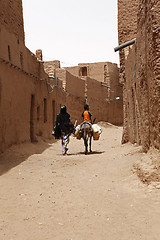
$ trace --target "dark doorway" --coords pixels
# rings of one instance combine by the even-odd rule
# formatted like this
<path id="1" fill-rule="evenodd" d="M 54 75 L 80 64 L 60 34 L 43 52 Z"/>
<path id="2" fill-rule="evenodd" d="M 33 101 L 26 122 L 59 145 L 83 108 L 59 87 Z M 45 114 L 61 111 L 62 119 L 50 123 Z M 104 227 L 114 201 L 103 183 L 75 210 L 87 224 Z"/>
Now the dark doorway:
<path id="1" fill-rule="evenodd" d="M 44 123 L 48 122 L 47 121 L 47 100 L 48 99 L 44 98 Z"/>
<path id="2" fill-rule="evenodd" d="M 55 124 L 55 101 L 52 101 L 52 116 L 53 128 Z"/>
<path id="3" fill-rule="evenodd" d="M 31 142 L 34 142 L 35 141 L 35 137 L 34 122 L 34 116 L 35 102 L 35 96 L 33 95 L 31 95 L 31 99 L 30 114 L 30 138 Z"/>

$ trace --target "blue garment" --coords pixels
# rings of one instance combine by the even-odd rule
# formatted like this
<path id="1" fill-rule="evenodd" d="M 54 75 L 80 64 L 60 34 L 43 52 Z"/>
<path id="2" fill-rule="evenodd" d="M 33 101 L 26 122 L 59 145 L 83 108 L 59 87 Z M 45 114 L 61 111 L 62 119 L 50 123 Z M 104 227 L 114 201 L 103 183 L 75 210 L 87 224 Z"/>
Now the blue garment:
<path id="1" fill-rule="evenodd" d="M 67 146 L 69 142 L 69 135 L 62 135 L 62 154 L 65 155 L 66 154 L 68 149 Z"/>

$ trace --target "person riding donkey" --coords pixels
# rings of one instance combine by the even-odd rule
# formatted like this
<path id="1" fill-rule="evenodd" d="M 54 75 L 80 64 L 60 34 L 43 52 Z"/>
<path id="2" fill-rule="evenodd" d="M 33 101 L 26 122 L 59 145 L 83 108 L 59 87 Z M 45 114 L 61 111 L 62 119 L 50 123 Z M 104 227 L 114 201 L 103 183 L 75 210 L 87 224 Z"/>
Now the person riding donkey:
<path id="1" fill-rule="evenodd" d="M 90 128 L 90 132 L 92 128 L 92 115 L 90 111 L 89 110 L 89 105 L 87 104 L 84 105 L 84 110 L 82 114 L 83 120 L 83 121 L 80 125 L 80 137 L 82 134 L 82 129 L 84 124 L 87 123 Z"/>
<path id="2" fill-rule="evenodd" d="M 84 110 L 82 114 L 83 120 L 83 122 L 87 122 L 92 123 L 92 118 L 91 120 L 92 115 L 90 111 L 89 110 L 89 105 L 87 104 L 84 105 Z"/>

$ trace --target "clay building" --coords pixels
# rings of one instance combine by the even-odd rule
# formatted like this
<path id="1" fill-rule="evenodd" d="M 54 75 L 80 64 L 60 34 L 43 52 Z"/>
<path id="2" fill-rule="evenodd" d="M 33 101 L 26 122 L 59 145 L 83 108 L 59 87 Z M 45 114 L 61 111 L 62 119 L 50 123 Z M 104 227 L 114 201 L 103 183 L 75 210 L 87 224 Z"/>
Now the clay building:
<path id="1" fill-rule="evenodd" d="M 85 97 L 85 101 L 89 104 L 92 111 L 97 121 L 101 121 L 102 120 L 107 121 L 113 124 L 122 125 L 123 123 L 123 101 L 122 86 L 119 82 L 119 69 L 116 63 L 105 62 L 89 63 L 78 64 L 78 66 L 61 68 L 62 67 L 56 67 L 54 62 L 49 62 L 44 62 L 44 68 L 46 72 L 54 73 L 54 77 L 62 81 L 63 90 L 68 93 L 72 94 L 79 97 Z M 51 71 L 51 65 L 53 69 Z M 105 108 L 105 111 L 101 110 Z"/>
<path id="2" fill-rule="evenodd" d="M 143 150 L 146 151 L 151 147 L 160 149 L 160 70 L 159 66 L 160 62 L 160 28 L 159 24 L 160 20 L 160 1 L 156 0 L 146 1 L 142 0 L 138 1 L 131 1 L 119 0 L 119 40 L 120 44 L 130 40 L 133 38 L 137 38 L 135 44 L 126 48 L 120 50 L 121 66 L 120 64 L 121 81 L 123 82 L 124 98 L 124 129 L 122 142 L 126 142 L 129 141 L 133 143 L 137 143 L 143 146 Z"/>

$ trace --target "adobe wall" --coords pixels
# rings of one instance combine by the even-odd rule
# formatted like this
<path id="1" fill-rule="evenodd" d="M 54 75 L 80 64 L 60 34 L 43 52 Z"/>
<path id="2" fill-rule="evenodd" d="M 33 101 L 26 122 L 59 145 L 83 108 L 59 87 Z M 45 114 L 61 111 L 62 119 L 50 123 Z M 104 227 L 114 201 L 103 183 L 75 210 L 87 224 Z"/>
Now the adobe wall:
<path id="1" fill-rule="evenodd" d="M 85 98 L 85 80 L 82 79 L 75 76 L 71 74 L 67 71 L 66 72 L 66 91 L 71 94 L 75 96 Z"/>
<path id="2" fill-rule="evenodd" d="M 82 63 L 78 64 L 79 68 L 79 73 L 81 77 L 82 75 L 82 73 L 81 68 L 83 67 L 87 67 L 87 76 L 88 76 L 102 82 L 103 80 L 104 82 L 104 67 L 106 64 L 107 63 L 99 62 L 97 63 Z"/>
<path id="3" fill-rule="evenodd" d="M 137 44 L 136 65 L 137 79 L 139 102 L 139 107 L 141 114 L 141 140 L 143 148 L 147 151 L 151 145 L 159 149 L 160 149 L 160 133 L 159 129 L 160 123 L 160 114 L 159 116 L 160 108 L 160 70 L 159 66 L 160 52 L 160 31 L 159 27 L 160 17 L 160 2 L 157 0 L 153 0 L 146 2 L 141 0 L 138 13 L 138 21 L 137 40 Z"/>
<path id="4" fill-rule="evenodd" d="M 139 0 L 132 1 L 130 0 L 118 0 L 118 33 L 119 45 L 131 40 L 136 37 L 137 31 L 137 16 Z M 123 84 L 123 132 L 122 143 L 124 143 L 128 141 L 134 142 L 134 137 L 130 138 L 129 130 L 133 130 L 134 128 L 130 129 L 129 125 L 130 123 L 133 127 L 133 123 L 132 125 L 129 120 L 131 117 L 129 114 L 130 105 L 132 105 L 133 104 L 129 103 L 128 94 L 133 92 L 129 90 L 128 91 L 127 93 L 128 84 L 126 79 L 126 73 L 129 78 L 129 80 L 131 75 L 134 80 L 133 75 L 134 73 L 131 74 L 130 70 L 130 66 L 132 66 L 128 60 L 129 69 L 126 65 L 126 61 L 129 53 L 132 48 L 132 45 L 130 48 L 130 46 L 123 49 L 119 50 L 120 62 L 119 79 L 121 84 Z M 133 62 L 134 56 L 132 60 L 131 58 L 131 63 Z M 131 89 L 130 85 L 129 89 Z"/>
<path id="5" fill-rule="evenodd" d="M 102 86 L 101 82 L 95 80 L 91 78 L 87 77 L 86 81 L 87 85 L 87 98 L 91 98 L 91 97 L 99 99 L 103 99 L 107 100 L 108 98 L 108 88 L 107 88 L 103 86 Z"/>
<path id="6" fill-rule="evenodd" d="M 123 113 L 122 108 L 123 106 L 122 101 L 122 97 L 120 100 L 112 99 L 109 98 L 109 92 L 108 94 L 109 88 L 104 87 L 101 82 L 95 80 L 88 77 L 87 76 L 86 82 L 87 80 L 87 102 L 88 102 L 90 106 L 90 110 L 92 110 L 93 118 L 95 117 L 97 122 L 100 121 L 106 121 L 116 125 L 122 125 L 123 121 Z"/>
<path id="7" fill-rule="evenodd" d="M 56 60 L 52 61 L 47 61 L 43 62 L 45 72 L 50 76 L 53 76 L 54 78 L 55 74 L 55 70 L 58 68 L 60 68 L 60 61 Z"/>
<path id="8" fill-rule="evenodd" d="M 79 76 L 79 67 L 78 66 L 75 66 L 71 67 L 65 67 L 64 69 L 71 73 L 72 75 Z"/>
<path id="9" fill-rule="evenodd" d="M 140 133 L 141 126 L 140 123 L 140 118 L 141 120 L 140 114 L 137 89 L 138 88 L 137 84 L 136 69 L 136 45 L 135 45 L 130 49 L 129 54 L 127 59 L 125 62 L 125 71 L 126 79 L 125 83 L 123 87 L 124 91 L 124 99 L 126 100 L 124 106 L 124 116 L 125 116 L 124 120 L 123 131 L 123 135 L 122 142 L 124 143 L 129 141 L 132 143 L 136 143 L 141 144 Z"/>
<path id="10" fill-rule="evenodd" d="M 71 94 L 67 94 L 66 100 L 66 104 L 68 111 L 69 115 L 70 113 L 72 123 L 74 124 L 77 119 L 77 124 L 81 124 L 83 121 L 83 120 L 82 116 L 81 116 L 84 109 L 83 106 L 84 108 L 85 99 L 81 97 L 75 96 L 74 96 Z"/>
<path id="11" fill-rule="evenodd" d="M 119 82 L 119 76 L 118 71 L 119 73 L 119 69 L 117 65 L 117 64 L 109 62 L 97 62 L 95 63 L 79 63 L 78 66 L 70 67 L 65 67 L 66 70 L 72 74 L 76 76 L 82 77 L 86 77 L 87 76 L 101 82 L 106 82 L 107 77 L 109 77 L 112 82 L 117 81 Z M 87 74 L 85 75 L 83 75 L 82 70 L 85 66 L 87 70 Z"/>
<path id="12" fill-rule="evenodd" d="M 63 68 L 58 68 L 56 69 L 55 70 L 55 77 L 56 77 L 60 80 L 62 81 L 62 85 L 64 90 L 66 89 L 66 70 Z"/>
<path id="13" fill-rule="evenodd" d="M 154 146 L 155 148 L 160 149 L 160 23 L 160 1 L 156 0 L 153 0 L 148 2 L 147 7 L 147 17 L 146 28 L 147 42 L 146 41 L 147 49 L 147 78 L 149 82 L 149 112 L 150 134 L 149 132 L 150 138 L 150 146 Z"/>
<path id="14" fill-rule="evenodd" d="M 159 81 L 160 77 L 159 61 L 160 57 L 160 52 L 159 48 L 160 44 L 160 31 L 159 26 L 160 16 L 159 12 L 160 6 L 160 2 L 157 0 L 153 0 L 148 2 L 141 0 L 139 6 L 138 11 L 137 32 L 136 43 L 129 52 L 128 58 L 125 62 L 125 69 L 126 81 L 124 85 L 124 130 L 123 137 L 122 141 L 125 142 L 129 141 L 133 143 L 136 142 L 142 145 L 145 152 L 151 147 L 160 148 L 160 131 L 159 133 L 160 125 L 160 85 Z"/>
<path id="15" fill-rule="evenodd" d="M 17 41 L 20 40 L 24 42 L 24 32 L 23 21 L 22 2 L 21 0 L 1 0 L 0 3 L 0 22 L 8 32 L 13 34 L 17 37 Z"/>
<path id="16" fill-rule="evenodd" d="M 139 3 L 139 0 L 133 0 L 135 1 L 129 0 L 118 0 L 118 35 L 119 45 L 120 45 L 135 38 L 136 38 L 137 28 L 137 15 Z M 125 57 L 128 55 L 129 47 L 127 47 L 119 51 L 120 59 L 120 82 L 122 82 L 122 84 L 125 80 Z"/>

